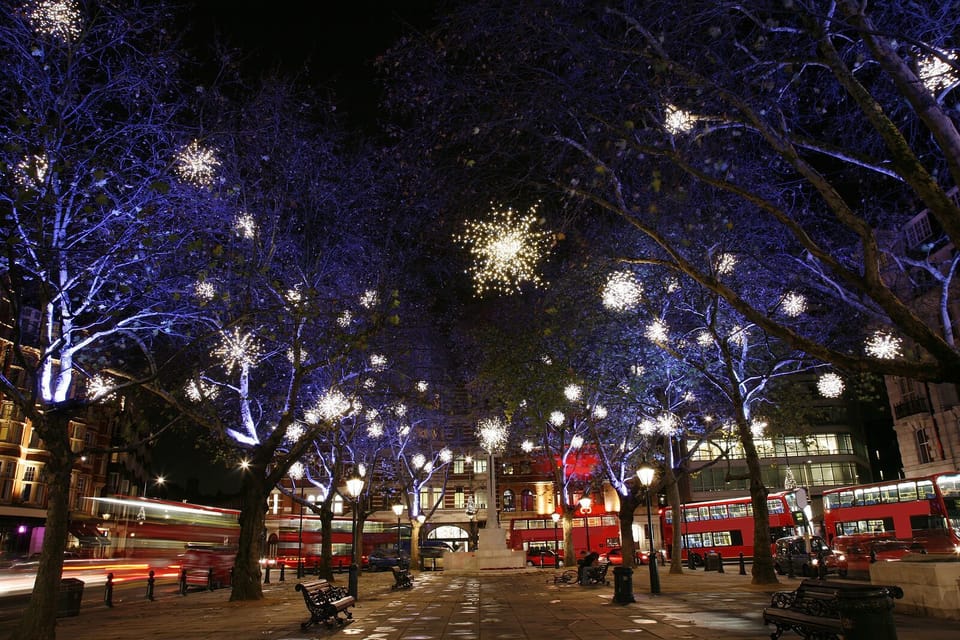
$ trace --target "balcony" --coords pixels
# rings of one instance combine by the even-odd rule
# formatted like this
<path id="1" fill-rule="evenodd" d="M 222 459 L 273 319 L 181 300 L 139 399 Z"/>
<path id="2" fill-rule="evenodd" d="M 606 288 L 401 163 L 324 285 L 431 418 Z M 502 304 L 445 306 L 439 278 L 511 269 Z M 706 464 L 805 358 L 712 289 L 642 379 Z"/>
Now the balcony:
<path id="1" fill-rule="evenodd" d="M 921 396 L 910 397 L 894 405 L 894 410 L 895 418 L 899 419 L 920 413 L 929 413 L 929 404 L 926 398 Z"/>

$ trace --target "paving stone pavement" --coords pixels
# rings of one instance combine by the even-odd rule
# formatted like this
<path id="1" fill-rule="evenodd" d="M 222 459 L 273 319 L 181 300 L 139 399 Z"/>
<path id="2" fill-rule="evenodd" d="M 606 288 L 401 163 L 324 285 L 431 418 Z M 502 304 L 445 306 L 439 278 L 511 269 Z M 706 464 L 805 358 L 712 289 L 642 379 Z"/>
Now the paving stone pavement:
<path id="1" fill-rule="evenodd" d="M 769 603 L 771 591 L 794 589 L 800 579 L 781 578 L 780 586 L 753 586 L 748 575 L 696 571 L 674 576 L 661 568 L 662 594 L 649 595 L 648 569 L 642 566 L 633 575 L 635 603 L 614 604 L 612 585 L 588 587 L 553 582 L 559 571 L 530 569 L 521 571 L 472 574 L 424 572 L 417 575 L 413 589 L 392 591 L 392 573 L 362 574 L 359 585 L 360 598 L 351 623 L 330 629 L 322 625 L 301 630 L 300 623 L 309 617 L 293 580 L 264 586 L 265 599 L 257 602 L 230 603 L 228 591 L 192 592 L 185 597 L 174 595 L 174 585 L 161 585 L 156 602 L 133 597 L 118 601 L 109 609 L 86 596 L 79 616 L 58 621 L 57 638 L 68 640 L 177 640 L 199 638 L 214 640 L 310 640 L 332 638 L 367 640 L 504 640 L 535 639 L 562 640 L 661 639 L 665 640 L 702 639 L 758 640 L 769 637 L 771 629 L 762 624 L 761 609 Z M 898 640 L 943 640 L 958 638 L 955 622 L 895 614 Z M 787 633 L 784 640 L 800 637 Z M 345 585 L 346 575 L 337 580 Z"/>

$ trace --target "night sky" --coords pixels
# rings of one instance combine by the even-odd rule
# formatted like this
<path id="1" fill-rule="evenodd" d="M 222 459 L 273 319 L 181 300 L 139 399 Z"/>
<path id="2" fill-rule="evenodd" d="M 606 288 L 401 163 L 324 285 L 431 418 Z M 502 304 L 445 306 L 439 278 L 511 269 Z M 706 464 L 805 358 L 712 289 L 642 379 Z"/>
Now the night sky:
<path id="1" fill-rule="evenodd" d="M 347 114 L 351 122 L 368 122 L 374 119 L 378 93 L 374 79 L 373 60 L 401 36 L 428 28 L 441 3 L 437 0 L 286 0 L 282 2 L 265 2 L 261 0 L 196 0 L 190 19 L 194 28 L 194 37 L 204 40 L 217 34 L 248 56 L 246 68 L 253 73 L 278 68 L 293 75 L 307 69 L 309 82 L 321 89 L 333 89 L 339 110 Z"/>

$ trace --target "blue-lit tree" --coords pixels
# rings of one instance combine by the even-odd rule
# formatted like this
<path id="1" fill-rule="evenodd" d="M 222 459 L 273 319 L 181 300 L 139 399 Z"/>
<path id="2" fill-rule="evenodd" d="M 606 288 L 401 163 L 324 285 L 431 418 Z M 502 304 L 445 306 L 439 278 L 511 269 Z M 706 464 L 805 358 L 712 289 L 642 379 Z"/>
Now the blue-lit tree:
<path id="1" fill-rule="evenodd" d="M 12 348 L 5 358 L 25 375 L 22 382 L 0 373 L 0 392 L 20 408 L 47 451 L 44 468 L 48 507 L 42 554 L 33 594 L 14 638 L 53 639 L 60 578 L 68 525 L 71 470 L 82 452 L 71 448 L 68 426 L 71 418 L 139 381 L 156 381 L 155 348 L 177 340 L 196 318 L 176 300 L 204 259 L 194 243 L 217 223 L 208 217 L 206 182 L 217 161 L 215 155 L 180 125 L 190 119 L 177 71 L 182 67 L 168 28 L 171 17 L 162 4 L 149 7 L 97 3 L 92 13 L 87 2 L 39 0 L 4 4 L 0 24 L 0 56 L 5 86 L 0 102 L 2 236 L 0 271 L 2 294 L 12 309 Z M 38 322 L 29 321 L 31 309 L 39 313 Z M 110 369 L 125 375 L 101 375 Z"/>

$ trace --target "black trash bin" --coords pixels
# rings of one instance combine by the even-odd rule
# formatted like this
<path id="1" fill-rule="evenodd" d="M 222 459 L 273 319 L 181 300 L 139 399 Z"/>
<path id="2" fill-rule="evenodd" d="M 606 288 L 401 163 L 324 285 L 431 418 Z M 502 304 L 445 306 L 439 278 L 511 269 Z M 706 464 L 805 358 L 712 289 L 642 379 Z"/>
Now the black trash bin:
<path id="1" fill-rule="evenodd" d="M 839 593 L 838 605 L 844 636 L 847 640 L 898 640 L 893 612 L 894 606 L 893 597 L 902 597 L 902 590 L 898 587 L 868 584 L 853 584 L 821 581 L 817 584 L 828 584 Z"/>
<path id="2" fill-rule="evenodd" d="M 613 601 L 622 604 L 635 602 L 632 586 L 633 568 L 619 566 L 614 568 L 614 592 Z"/>
<path id="3" fill-rule="evenodd" d="M 705 554 L 704 563 L 705 571 L 719 571 L 721 560 L 719 554 L 713 550 Z"/>
<path id="4" fill-rule="evenodd" d="M 78 579 L 73 578 L 61 579 L 59 594 L 57 617 L 74 617 L 79 615 L 84 586 L 84 582 Z"/>

